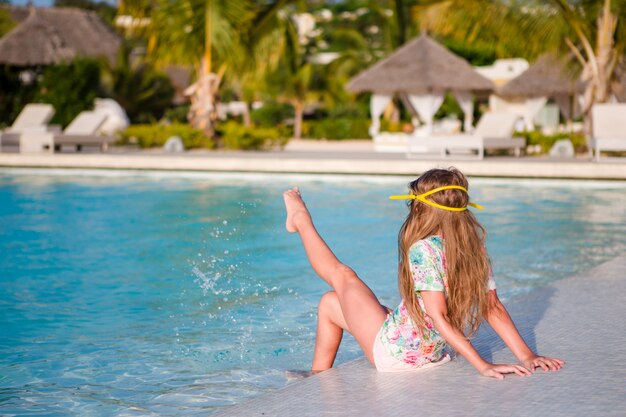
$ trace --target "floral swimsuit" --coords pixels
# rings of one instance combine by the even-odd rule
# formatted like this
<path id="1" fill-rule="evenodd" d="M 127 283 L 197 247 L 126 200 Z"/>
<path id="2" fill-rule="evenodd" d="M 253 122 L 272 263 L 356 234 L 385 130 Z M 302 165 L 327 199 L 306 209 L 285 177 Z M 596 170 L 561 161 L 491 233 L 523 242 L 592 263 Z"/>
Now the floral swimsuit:
<path id="1" fill-rule="evenodd" d="M 438 236 L 432 236 L 414 243 L 409 250 L 410 267 L 414 283 L 415 295 L 423 312 L 427 331 L 422 335 L 415 327 L 403 300 L 395 310 L 388 315 L 379 333 L 380 341 L 390 355 L 402 362 L 417 368 L 440 360 L 444 354 L 444 349 L 447 345 L 440 333 L 435 329 L 431 319 L 425 312 L 421 291 L 443 291 L 447 297 L 447 287 L 446 268 L 442 238 Z M 495 289 L 495 283 L 490 274 L 488 286 L 490 290 Z"/>

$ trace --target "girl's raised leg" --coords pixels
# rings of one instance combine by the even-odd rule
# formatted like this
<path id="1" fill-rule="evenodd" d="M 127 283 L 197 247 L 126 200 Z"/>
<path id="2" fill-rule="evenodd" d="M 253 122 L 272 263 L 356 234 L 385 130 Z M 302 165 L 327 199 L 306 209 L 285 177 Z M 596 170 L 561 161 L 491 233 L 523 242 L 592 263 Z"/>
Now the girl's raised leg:
<path id="1" fill-rule="evenodd" d="M 382 306 L 370 288 L 358 277 L 354 271 L 339 261 L 318 233 L 314 226 L 310 215 L 301 197 L 298 188 L 294 187 L 283 194 L 287 213 L 286 228 L 289 232 L 298 232 L 302 241 L 307 256 L 315 272 L 333 288 L 336 294 L 347 330 L 353 335 L 363 350 L 367 358 L 373 363 L 372 349 L 376 335 L 387 315 L 387 309 Z"/>

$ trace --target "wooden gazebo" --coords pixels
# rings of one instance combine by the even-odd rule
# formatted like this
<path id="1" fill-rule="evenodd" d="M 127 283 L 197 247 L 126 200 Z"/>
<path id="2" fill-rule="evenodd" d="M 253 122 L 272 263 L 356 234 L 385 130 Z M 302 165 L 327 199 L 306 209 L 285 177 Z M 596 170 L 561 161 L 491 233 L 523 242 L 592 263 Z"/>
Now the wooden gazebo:
<path id="1" fill-rule="evenodd" d="M 465 114 L 465 130 L 471 130 L 473 110 L 473 96 L 480 93 L 486 94 L 494 89 L 492 82 L 481 75 L 465 60 L 450 51 L 425 34 L 422 35 L 409 42 L 390 55 L 354 77 L 347 85 L 347 89 L 354 92 L 372 92 L 371 109 L 373 123 L 369 133 L 373 136 L 378 133 L 380 116 L 394 95 L 399 95 L 406 99 L 427 126 L 431 128 L 434 115 L 442 103 L 446 92 L 452 92 L 455 96 Z"/>

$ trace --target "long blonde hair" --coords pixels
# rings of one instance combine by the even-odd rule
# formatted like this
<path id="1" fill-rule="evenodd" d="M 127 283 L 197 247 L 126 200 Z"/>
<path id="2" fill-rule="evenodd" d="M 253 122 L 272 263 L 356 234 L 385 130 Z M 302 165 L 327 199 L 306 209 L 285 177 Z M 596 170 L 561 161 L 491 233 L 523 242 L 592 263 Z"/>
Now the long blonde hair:
<path id="1" fill-rule="evenodd" d="M 426 329 L 423 312 L 418 303 L 415 293 L 409 258 L 410 247 L 419 240 L 435 235 L 442 235 L 447 281 L 447 313 L 451 325 L 468 336 L 474 334 L 488 313 L 488 279 L 490 272 L 490 263 L 485 247 L 486 231 L 470 211 L 453 212 L 437 208 L 415 200 L 409 200 L 409 213 L 399 232 L 399 289 L 408 311 L 417 328 L 423 331 Z M 439 187 L 449 185 L 459 185 L 468 188 L 467 178 L 456 168 L 447 169 L 431 169 L 409 184 L 410 193 L 418 195 Z M 432 194 L 427 198 L 439 204 L 450 207 L 466 207 L 470 199 L 466 192 L 456 189 L 448 189 Z"/>

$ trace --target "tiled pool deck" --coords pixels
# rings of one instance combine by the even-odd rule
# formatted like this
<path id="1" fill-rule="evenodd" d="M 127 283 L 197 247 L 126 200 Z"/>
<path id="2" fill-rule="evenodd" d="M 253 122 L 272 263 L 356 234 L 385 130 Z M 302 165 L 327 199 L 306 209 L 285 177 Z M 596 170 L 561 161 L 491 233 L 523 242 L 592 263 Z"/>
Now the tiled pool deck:
<path id="1" fill-rule="evenodd" d="M 626 416 L 626 310 L 624 294 L 626 290 L 626 254 L 585 273 L 561 281 L 509 302 L 507 306 L 526 340 L 541 353 L 560 357 L 568 362 L 558 373 L 538 372 L 530 378 L 507 377 L 503 382 L 481 377 L 461 358 L 437 369 L 401 374 L 379 374 L 363 359 L 294 383 L 283 389 L 227 409 L 218 416 L 265 416 L 288 417 L 357 416 L 361 417 L 448 416 Z M 402 154 L 383 154 L 372 152 L 367 143 L 314 145 L 300 142 L 281 152 L 192 152 L 180 154 L 118 150 L 105 154 L 30 154 L 0 153 L 0 167 L 194 171 L 325 173 L 391 175 L 414 175 L 436 166 L 456 166 L 470 176 L 595 179 L 626 180 L 626 158 L 608 159 L 599 163 L 584 159 L 556 160 L 543 157 L 488 157 L 481 161 L 462 159 L 408 159 Z M 512 361 L 513 357 L 491 331 L 484 330 L 475 339 L 475 344 L 485 357 L 502 362 Z"/>
<path id="2" fill-rule="evenodd" d="M 626 309 L 624 294 L 626 290 L 626 254 L 589 271 L 555 283 L 513 300 L 506 304 L 525 339 L 541 353 L 560 357 L 568 362 L 560 372 L 547 373 L 539 370 L 531 377 L 523 378 L 511 376 L 502 381 L 482 377 L 461 357 L 439 368 L 409 373 L 379 374 L 363 358 L 291 384 L 285 388 L 227 409 L 217 416 L 245 417 L 252 416 L 296 417 L 351 416 L 367 417 L 510 416 L 626 416 Z M 499 362 L 513 361 L 512 355 L 490 330 L 483 330 L 473 342 L 484 357 Z"/>
<path id="3" fill-rule="evenodd" d="M 161 151 L 145 151 L 113 149 L 107 153 L 76 153 L 34 154 L 0 153 L 0 167 L 149 170 L 240 172 L 263 172 L 392 175 L 414 175 L 434 167 L 456 166 L 469 176 L 543 178 L 601 179 L 626 180 L 626 158 L 606 158 L 598 163 L 585 158 L 563 160 L 529 156 L 520 158 L 491 156 L 482 160 L 425 158 L 410 159 L 400 153 L 378 153 L 373 151 L 370 141 L 329 142 L 307 141 L 294 141 L 283 151 L 252 152 L 218 151 L 193 151 L 180 154 L 166 154 Z"/>

